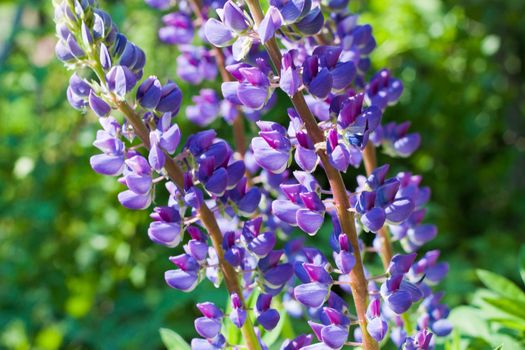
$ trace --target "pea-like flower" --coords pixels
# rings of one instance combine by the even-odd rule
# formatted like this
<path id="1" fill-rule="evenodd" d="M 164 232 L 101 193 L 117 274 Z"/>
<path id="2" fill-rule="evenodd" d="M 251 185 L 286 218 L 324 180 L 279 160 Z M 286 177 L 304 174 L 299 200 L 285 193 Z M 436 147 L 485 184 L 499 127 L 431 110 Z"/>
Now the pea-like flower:
<path id="1" fill-rule="evenodd" d="M 260 121 L 256 123 L 260 129 L 259 136 L 252 139 L 251 145 L 256 162 L 263 168 L 273 173 L 279 174 L 283 172 L 287 167 L 290 158 L 291 144 L 286 134 L 286 129 L 279 124 L 274 122 L 266 122 Z"/>
<path id="2" fill-rule="evenodd" d="M 370 140 L 377 146 L 381 145 L 383 147 L 383 151 L 391 156 L 408 157 L 414 153 L 418 148 L 421 141 L 419 133 L 407 133 L 411 123 L 407 121 L 400 124 L 393 122 L 387 124 L 383 126 L 379 125 L 370 136 Z"/>
<path id="3" fill-rule="evenodd" d="M 282 184 L 280 188 L 287 199 L 279 199 L 272 202 L 272 210 L 273 214 L 283 221 L 293 226 L 297 226 L 310 235 L 315 235 L 320 228 L 324 220 L 325 206 L 316 192 L 319 186 L 314 178 L 306 172 L 297 171 L 293 173 L 299 183 L 293 184 Z"/>

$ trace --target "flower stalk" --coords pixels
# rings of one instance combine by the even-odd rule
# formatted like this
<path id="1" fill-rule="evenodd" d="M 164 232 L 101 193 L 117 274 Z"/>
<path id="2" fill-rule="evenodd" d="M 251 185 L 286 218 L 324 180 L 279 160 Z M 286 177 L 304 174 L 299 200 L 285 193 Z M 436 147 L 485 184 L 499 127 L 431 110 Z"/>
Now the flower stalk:
<path id="1" fill-rule="evenodd" d="M 366 311 L 368 300 L 368 296 L 367 281 L 365 277 L 358 240 L 357 233 L 354 222 L 354 216 L 350 209 L 350 204 L 345 185 L 340 172 L 331 165 L 324 150 L 318 150 L 317 152 L 330 185 L 336 204 L 337 215 L 341 224 L 343 232 L 346 234 L 351 245 L 356 259 L 356 263 L 350 274 L 352 294 L 354 301 L 359 322 L 363 335 L 363 345 L 365 349 L 370 350 L 379 349 L 378 343 L 368 334 L 367 327 Z M 325 138 L 323 132 L 319 127 L 306 103 L 303 94 L 299 91 L 292 96 L 291 100 L 297 112 L 304 123 L 306 129 L 314 144 L 325 142 Z M 282 56 L 273 37 L 267 42 L 265 46 L 272 62 L 276 68 L 278 73 L 281 69 L 281 62 Z M 258 1 L 254 0 L 245 0 L 257 26 L 258 26 L 264 17 L 262 10 Z"/>
<path id="2" fill-rule="evenodd" d="M 238 280 L 238 275 L 231 265 L 224 260 L 224 252 L 222 248 L 222 241 L 223 237 L 214 215 L 204 202 L 198 210 L 199 217 L 208 232 L 214 247 L 217 253 L 219 263 L 229 294 L 236 293 L 244 302 Z M 144 144 L 149 151 L 150 146 L 148 132 L 140 118 L 126 101 L 115 101 L 117 106 L 133 127 L 136 134 Z M 181 191 L 184 185 L 184 181 L 183 172 L 173 159 L 167 155 L 166 159 L 165 168 L 167 175 L 177 186 Z M 241 330 L 247 346 L 248 350 L 257 350 L 261 349 L 250 318 L 248 316 Z"/>

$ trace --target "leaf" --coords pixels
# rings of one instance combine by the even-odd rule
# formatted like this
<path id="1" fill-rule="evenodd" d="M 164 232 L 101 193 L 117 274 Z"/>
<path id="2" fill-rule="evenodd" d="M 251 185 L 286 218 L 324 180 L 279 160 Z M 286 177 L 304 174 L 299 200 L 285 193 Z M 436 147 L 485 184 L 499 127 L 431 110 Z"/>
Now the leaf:
<path id="1" fill-rule="evenodd" d="M 172 330 L 166 328 L 162 328 L 159 330 L 162 341 L 168 350 L 191 350 L 189 344 L 177 333 Z"/>
<path id="2" fill-rule="evenodd" d="M 525 322 L 525 309 L 518 304 L 515 300 L 504 298 L 487 298 L 482 299 L 486 302 L 496 307 L 500 310 L 512 315 L 516 316 L 520 318 Z"/>
<path id="3" fill-rule="evenodd" d="M 518 300 L 525 303 L 525 293 L 517 286 L 509 280 L 492 272 L 485 270 L 478 269 L 476 272 L 479 278 L 486 287 L 498 294 L 505 297 Z"/>
<path id="4" fill-rule="evenodd" d="M 500 345 L 493 349 L 496 350 L 503 350 L 503 344 Z"/>
<path id="5" fill-rule="evenodd" d="M 492 322 L 497 323 L 503 326 L 504 327 L 520 332 L 525 332 L 525 322 L 522 321 L 518 319 L 500 318 L 490 318 L 489 321 Z"/>
<path id="6" fill-rule="evenodd" d="M 520 249 L 518 260 L 519 270 L 522 280 L 525 286 L 525 245 L 522 245 Z"/>
<path id="7" fill-rule="evenodd" d="M 462 334 L 476 338 L 479 337 L 483 339 L 488 340 L 490 336 L 489 328 L 487 322 L 483 319 L 481 311 L 475 308 L 466 306 L 460 306 L 453 309 L 449 317 L 449 321 L 453 324 L 454 328 L 459 330 Z"/>

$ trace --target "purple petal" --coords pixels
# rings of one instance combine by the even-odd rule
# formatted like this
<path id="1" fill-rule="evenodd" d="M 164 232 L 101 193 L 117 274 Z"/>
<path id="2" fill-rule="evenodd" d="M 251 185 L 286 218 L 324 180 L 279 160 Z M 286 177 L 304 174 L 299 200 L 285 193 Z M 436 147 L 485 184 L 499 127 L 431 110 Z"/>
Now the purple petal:
<path id="1" fill-rule="evenodd" d="M 90 164 L 94 171 L 100 174 L 112 176 L 116 176 L 122 173 L 124 166 L 124 157 L 121 155 L 112 155 L 101 154 L 90 157 Z"/>
<path id="2" fill-rule="evenodd" d="M 173 288 L 181 290 L 185 292 L 189 292 L 193 290 L 196 286 L 198 282 L 198 274 L 191 272 L 187 272 L 180 270 L 169 270 L 165 272 L 165 279 L 168 285 Z"/>
<path id="3" fill-rule="evenodd" d="M 410 293 L 403 290 L 399 290 L 389 295 L 386 301 L 391 310 L 397 314 L 401 314 L 405 312 L 409 309 L 412 304 L 412 298 Z"/>
<path id="4" fill-rule="evenodd" d="M 275 246 L 276 240 L 275 234 L 271 232 L 267 232 L 260 234 L 256 237 L 248 244 L 248 248 L 253 252 L 259 256 L 266 256 L 273 248 Z"/>
<path id="5" fill-rule="evenodd" d="M 279 10 L 275 6 L 270 6 L 266 14 L 261 22 L 258 27 L 257 32 L 262 43 L 265 44 L 269 39 L 273 37 L 276 31 L 280 28 L 283 23 L 283 18 Z"/>
<path id="6" fill-rule="evenodd" d="M 327 285 L 315 282 L 304 284 L 298 286 L 294 288 L 294 295 L 296 299 L 304 305 L 314 308 L 318 308 L 322 306 L 325 300 L 328 296 L 329 286 Z"/>
<path id="7" fill-rule="evenodd" d="M 331 74 L 333 78 L 333 88 L 339 90 L 344 89 L 351 83 L 355 76 L 356 70 L 353 62 L 344 62 L 336 65 L 336 66 L 332 71 L 331 69 Z"/>
<path id="8" fill-rule="evenodd" d="M 151 205 L 152 197 L 151 193 L 142 194 L 138 194 L 130 190 L 123 191 L 118 194 L 118 199 L 123 206 L 129 209 L 138 210 L 145 209 Z"/>
<path id="9" fill-rule="evenodd" d="M 206 182 L 205 187 L 209 192 L 215 195 L 219 196 L 223 195 L 225 190 L 226 190 L 228 178 L 227 176 L 227 172 L 224 168 L 220 168 L 216 170 Z"/>
<path id="10" fill-rule="evenodd" d="M 276 327 L 280 319 L 280 314 L 274 309 L 270 309 L 260 314 L 257 318 L 257 320 L 262 326 L 265 330 L 271 330 Z"/>
<path id="11" fill-rule="evenodd" d="M 198 334 L 205 338 L 213 338 L 218 335 L 221 329 L 221 324 L 220 320 L 211 318 L 203 317 L 198 317 L 194 322 L 195 328 Z"/>
<path id="12" fill-rule="evenodd" d="M 380 341 L 384 338 L 388 330 L 388 325 L 380 316 L 369 321 L 366 328 L 371 337 L 375 339 L 375 340 L 379 342 Z"/>
<path id="13" fill-rule="evenodd" d="M 288 162 L 290 155 L 289 151 L 283 150 L 277 150 L 273 148 L 268 144 L 266 140 L 261 137 L 256 137 L 252 139 L 251 145 L 253 150 L 253 154 L 256 161 L 261 167 L 275 174 L 279 174 L 285 171 L 287 167 Z"/>
<path id="14" fill-rule="evenodd" d="M 221 22 L 216 19 L 212 18 L 205 23 L 204 29 L 204 33 L 208 41 L 215 46 L 220 47 L 224 47 L 229 45 L 233 39 L 231 31 Z"/>
<path id="15" fill-rule="evenodd" d="M 332 349 L 340 349 L 344 344 L 347 340 L 348 336 L 348 329 L 341 326 L 335 325 L 330 325 L 322 328 L 321 335 L 322 341 Z"/>
<path id="16" fill-rule="evenodd" d="M 385 222 L 386 215 L 383 209 L 378 207 L 374 207 L 361 216 L 361 222 L 366 229 L 370 231 L 375 232 L 379 231 L 383 226 Z"/>
<path id="17" fill-rule="evenodd" d="M 266 103 L 268 97 L 269 91 L 267 87 L 262 87 L 254 86 L 248 83 L 240 83 L 237 92 L 237 96 L 240 102 L 247 107 L 256 110 L 262 109 Z"/>
<path id="18" fill-rule="evenodd" d="M 152 181 L 151 176 L 147 175 L 139 175 L 132 173 L 125 176 L 125 180 L 126 184 L 130 190 L 137 194 L 143 195 L 148 193 L 151 189 L 152 185 Z"/>
<path id="19" fill-rule="evenodd" d="M 299 209 L 296 214 L 297 225 L 305 232 L 310 235 L 315 235 L 320 228 L 323 223 L 324 219 L 324 215 L 307 209 Z"/>
<path id="20" fill-rule="evenodd" d="M 296 213 L 301 207 L 287 200 L 276 200 L 272 202 L 272 213 L 284 222 L 294 226 L 297 225 Z"/>
<path id="21" fill-rule="evenodd" d="M 298 145 L 294 154 L 294 158 L 298 165 L 305 171 L 310 172 L 314 171 L 317 165 L 318 161 L 318 157 L 315 150 L 302 147 Z"/>
<path id="22" fill-rule="evenodd" d="M 320 31 L 324 23 L 324 18 L 322 13 L 319 7 L 316 7 L 309 13 L 298 22 L 295 24 L 299 30 L 301 32 L 308 35 L 314 35 Z"/>
<path id="23" fill-rule="evenodd" d="M 156 243 L 170 247 L 176 247 L 180 242 L 182 237 L 181 232 L 181 228 L 179 224 L 175 223 L 167 223 L 155 221 L 151 222 L 148 231 L 148 235 L 151 240 Z"/>
<path id="24" fill-rule="evenodd" d="M 399 223 L 407 219 L 414 209 L 414 205 L 413 201 L 407 198 L 401 198 L 396 200 L 385 208 L 386 218 L 389 222 Z"/>
<path id="25" fill-rule="evenodd" d="M 332 76 L 327 68 L 323 68 L 312 80 L 307 87 L 309 92 L 313 95 L 319 98 L 326 98 L 328 95 L 332 87 Z"/>
<path id="26" fill-rule="evenodd" d="M 421 141 L 419 133 L 412 133 L 395 141 L 393 146 L 397 154 L 398 154 L 402 157 L 407 157 L 411 155 L 419 146 Z"/>
<path id="27" fill-rule="evenodd" d="M 247 315 L 245 310 L 241 308 L 236 308 L 231 311 L 230 315 L 230 319 L 237 328 L 242 328 L 246 319 Z"/>

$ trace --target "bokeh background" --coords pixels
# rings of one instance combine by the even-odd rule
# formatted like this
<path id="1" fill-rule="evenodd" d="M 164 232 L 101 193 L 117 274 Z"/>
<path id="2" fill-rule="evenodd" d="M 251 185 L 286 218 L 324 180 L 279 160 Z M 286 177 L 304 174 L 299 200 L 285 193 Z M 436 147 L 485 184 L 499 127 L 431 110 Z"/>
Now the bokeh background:
<path id="1" fill-rule="evenodd" d="M 82 115 L 68 106 L 65 97 L 68 74 L 55 57 L 51 1 L 0 1 L 0 349 L 149 349 L 162 348 L 158 330 L 162 327 L 172 328 L 188 339 L 195 333 L 189 317 L 195 313 L 193 305 L 196 300 L 223 300 L 224 295 L 203 283 L 196 294 L 184 294 L 168 288 L 163 281 L 163 271 L 169 268 L 168 256 L 174 254 L 169 249 L 152 245 L 145 234 L 148 220 L 147 212 L 131 212 L 121 207 L 116 198 L 120 185 L 113 179 L 94 174 L 88 163 L 97 126 L 94 115 Z M 372 23 L 379 46 L 373 55 L 374 69 L 388 67 L 405 82 L 405 91 L 399 104 L 386 112 L 386 120 L 410 119 L 423 138 L 421 149 L 410 159 L 394 162 L 396 170 L 411 170 L 424 176 L 424 184 L 432 188 L 433 194 L 428 220 L 439 225 L 439 237 L 426 248 L 440 248 L 452 271 L 443 286 L 446 291 L 445 300 L 453 307 L 471 303 L 474 291 L 481 286 L 474 271 L 477 267 L 490 270 L 521 284 L 517 265 L 519 245 L 525 243 L 525 61 L 525 2 L 521 0 L 492 1 L 488 0 L 351 0 L 352 9 L 362 14 L 360 23 Z M 122 31 L 147 52 L 148 62 L 145 73 L 174 78 L 176 49 L 159 44 L 156 33 L 161 15 L 138 0 L 101 2 Z M 186 135 L 196 129 L 185 121 L 181 112 L 179 123 Z M 212 125 L 228 136 L 230 132 L 224 121 Z M 275 111 L 270 118 L 286 118 Z"/>

